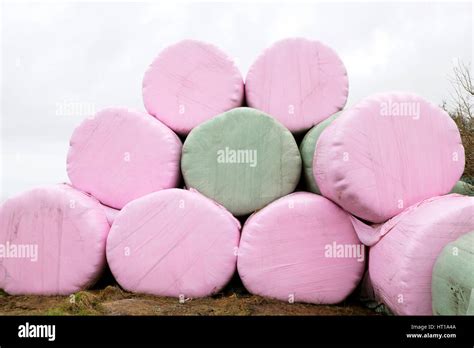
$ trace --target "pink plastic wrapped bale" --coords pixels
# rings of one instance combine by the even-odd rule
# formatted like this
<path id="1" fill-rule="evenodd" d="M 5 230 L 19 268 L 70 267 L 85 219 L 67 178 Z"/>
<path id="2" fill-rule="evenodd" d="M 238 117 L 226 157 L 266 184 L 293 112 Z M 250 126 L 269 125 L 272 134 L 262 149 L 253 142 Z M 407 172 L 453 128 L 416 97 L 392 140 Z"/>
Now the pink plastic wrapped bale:
<path id="1" fill-rule="evenodd" d="M 176 132 L 184 135 L 190 132 L 197 125 L 215 116 L 231 109 L 242 105 L 244 96 L 243 78 L 232 60 L 218 48 L 210 44 L 193 40 L 183 40 L 163 50 L 152 63 L 145 74 L 143 82 L 143 98 L 145 107 L 150 114 L 156 117 Z"/>
<path id="2" fill-rule="evenodd" d="M 342 61 L 332 49 L 320 42 L 301 38 L 291 38 L 277 42 L 265 50 L 252 65 L 246 77 L 245 86 L 246 99 L 248 106 L 259 109 L 273 116 L 293 132 L 301 132 L 307 130 L 343 108 L 346 102 L 348 94 L 348 81 L 346 69 Z"/>
<path id="3" fill-rule="evenodd" d="M 36 188 L 9 199 L 0 208 L 0 288 L 13 295 L 67 295 L 87 288 L 95 283 L 105 266 L 105 243 L 110 228 L 103 210 L 98 201 L 91 197 L 66 185 L 51 186 Z"/>
<path id="4" fill-rule="evenodd" d="M 107 259 L 111 270 L 118 283 L 127 291 L 165 296 L 177 297 L 181 299 L 201 297 L 211 295 L 222 289 L 232 276 L 236 267 L 236 252 L 239 241 L 240 224 L 228 211 L 213 201 L 196 192 L 177 189 L 169 189 L 150 194 L 127 204 L 115 218 L 107 243 Z"/>
<path id="5" fill-rule="evenodd" d="M 251 216 L 244 225 L 238 255 L 238 271 L 245 287 L 254 294 L 290 302 L 303 302 L 319 304 L 334 304 L 342 301 L 353 291 L 360 281 L 364 271 L 365 257 L 365 248 L 358 240 L 348 214 L 326 198 L 312 193 L 298 192 L 279 199 Z"/>
<path id="6" fill-rule="evenodd" d="M 442 249 L 449 243 L 474 229 L 474 197 L 452 194 L 445 196 L 432 198 L 409 208 L 407 211 L 387 222 L 388 226 L 382 233 L 375 233 L 383 235 L 379 242 L 370 248 L 369 265 L 370 278 L 375 294 L 376 299 L 387 305 L 394 314 L 401 315 L 432 315 L 432 299 L 431 295 L 432 273 L 435 262 Z"/>
<path id="7" fill-rule="evenodd" d="M 317 143 L 313 163 L 313 172 L 318 186 L 323 195 L 358 217 L 376 223 L 384 222 L 414 204 L 428 198 L 448 193 L 459 179 L 464 169 L 464 150 L 457 126 L 447 113 L 435 105 L 414 94 L 402 93 L 383 93 L 368 97 L 343 113 L 323 131 Z"/>
<path id="8" fill-rule="evenodd" d="M 95 114 L 95 117 L 86 119 L 75 130 L 70 141 L 70 147 L 67 160 L 67 171 L 73 186 L 83 191 L 90 193 L 102 203 L 113 208 L 120 209 L 128 202 L 149 193 L 163 189 L 176 187 L 180 178 L 180 159 L 182 144 L 177 135 L 163 124 L 151 116 L 140 112 L 123 108 L 107 108 Z"/>

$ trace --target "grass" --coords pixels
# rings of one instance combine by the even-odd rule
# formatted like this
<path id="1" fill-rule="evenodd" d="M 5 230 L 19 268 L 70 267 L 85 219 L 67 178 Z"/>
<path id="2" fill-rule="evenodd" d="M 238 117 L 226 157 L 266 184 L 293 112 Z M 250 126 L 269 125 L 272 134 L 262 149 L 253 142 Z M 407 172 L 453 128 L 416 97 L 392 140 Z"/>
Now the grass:
<path id="1" fill-rule="evenodd" d="M 200 315 L 221 315 L 225 316 L 230 315 L 244 316 L 253 315 L 296 315 L 300 316 L 311 315 L 377 315 L 377 311 L 365 307 L 353 298 L 338 305 L 317 305 L 297 303 L 292 304 L 276 300 L 268 299 L 241 292 L 241 290 L 231 289 L 211 297 L 190 300 L 180 304 L 178 299 L 131 293 L 123 291 L 116 285 L 110 285 L 103 289 L 80 291 L 72 296 L 13 296 L 5 295 L 0 297 L 0 315 L 35 315 L 58 316 L 131 315 L 160 315 L 164 316 L 175 315 L 195 316 Z"/>

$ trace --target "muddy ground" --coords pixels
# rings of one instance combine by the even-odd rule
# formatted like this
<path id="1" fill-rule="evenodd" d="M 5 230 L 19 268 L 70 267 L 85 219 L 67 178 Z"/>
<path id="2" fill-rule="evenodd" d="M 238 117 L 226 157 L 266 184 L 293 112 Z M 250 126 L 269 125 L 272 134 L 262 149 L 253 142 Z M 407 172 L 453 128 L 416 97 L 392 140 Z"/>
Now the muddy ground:
<path id="1" fill-rule="evenodd" d="M 111 278 L 100 281 L 93 290 L 77 292 L 74 296 L 12 296 L 0 292 L 0 315 L 166 315 L 260 315 L 379 315 L 376 311 L 366 307 L 353 296 L 343 303 L 336 305 L 316 305 L 284 302 L 260 297 L 249 294 L 238 280 L 234 280 L 220 293 L 208 298 L 187 300 L 181 303 L 175 298 L 167 298 L 124 292 Z"/>
<path id="2" fill-rule="evenodd" d="M 209 298 L 188 300 L 183 303 L 174 298 L 164 298 L 147 295 L 134 294 L 122 291 L 118 286 L 109 286 L 102 290 L 81 291 L 75 294 L 73 302 L 70 297 L 60 296 L 45 297 L 41 296 L 9 296 L 5 294 L 0 294 L 0 315 L 376 315 L 376 311 L 366 308 L 361 304 L 353 302 L 344 303 L 339 305 L 316 305 L 293 303 L 293 304 L 246 294 L 240 294 L 236 292 L 214 296 Z"/>

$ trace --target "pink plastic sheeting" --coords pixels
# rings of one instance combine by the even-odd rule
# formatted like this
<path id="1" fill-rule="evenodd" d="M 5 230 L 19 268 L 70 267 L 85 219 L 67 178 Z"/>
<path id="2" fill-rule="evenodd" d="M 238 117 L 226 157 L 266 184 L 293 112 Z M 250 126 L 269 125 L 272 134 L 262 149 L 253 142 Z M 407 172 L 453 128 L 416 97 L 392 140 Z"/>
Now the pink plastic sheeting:
<path id="1" fill-rule="evenodd" d="M 445 245 L 462 235 L 474 229 L 474 197 L 453 194 L 445 196 L 431 198 L 411 209 L 394 223 L 388 222 L 392 226 L 379 242 L 370 248 L 369 265 L 370 277 L 376 298 L 387 305 L 397 315 L 432 315 L 431 287 L 433 267 L 437 257 Z"/>
<path id="2" fill-rule="evenodd" d="M 117 214 L 121 211 L 104 205 L 102 205 L 102 209 L 103 208 L 106 215 L 107 221 L 108 221 L 110 226 L 112 225 L 117 215 Z"/>
<path id="3" fill-rule="evenodd" d="M 343 108 L 346 102 L 348 94 L 348 82 L 347 73 L 343 63 L 336 53 L 330 48 L 320 42 L 299 38 L 280 40 L 264 51 L 252 65 L 246 77 L 245 86 L 246 99 L 248 106 L 259 109 L 273 116 L 293 132 L 299 132 L 307 130 Z"/>
<path id="4" fill-rule="evenodd" d="M 73 293 L 93 285 L 105 267 L 105 245 L 108 232 L 110 227 L 103 210 L 98 202 L 89 196 L 66 185 L 51 186 L 36 188 L 9 199 L 0 208 L 0 287 L 10 294 L 64 295 Z"/>
<path id="5" fill-rule="evenodd" d="M 149 115 L 124 108 L 106 108 L 96 114 L 94 118 L 89 118 L 83 121 L 75 130 L 70 141 L 70 147 L 67 160 L 67 169 L 69 177 L 74 187 L 91 194 L 104 204 L 119 209 L 132 200 L 158 190 L 175 187 L 179 183 L 180 173 L 180 158 L 182 145 L 180 139 L 167 127 Z"/>
<path id="6" fill-rule="evenodd" d="M 126 205 L 116 217 L 107 241 L 107 259 L 111 270 L 117 281 L 124 289 L 135 292 L 184 298 L 191 298 L 207 296 L 219 291 L 232 278 L 236 265 L 236 251 L 239 241 L 240 224 L 231 214 L 220 205 L 198 193 L 179 189 L 169 189 L 147 195 Z"/>
<path id="7" fill-rule="evenodd" d="M 156 117 L 179 134 L 187 134 L 197 125 L 221 113 L 242 105 L 244 95 L 243 78 L 232 60 L 224 53 L 216 47 L 207 43 L 191 40 L 183 40 L 163 50 L 153 62 L 145 74 L 143 82 L 143 96 L 144 104 L 148 112 Z"/>
<path id="8" fill-rule="evenodd" d="M 238 271 L 244 285 L 251 293 L 285 301 L 305 302 L 320 304 L 331 304 L 341 302 L 354 290 L 363 275 L 365 260 L 365 248 L 358 240 L 348 214 L 324 197 L 312 193 L 298 192 L 279 199 L 251 216 L 244 225 L 238 255 Z"/>
<path id="9" fill-rule="evenodd" d="M 416 95 L 404 93 L 386 93 L 370 96 L 346 111 L 323 131 L 317 143 L 313 165 L 313 174 L 322 194 L 356 216 L 372 222 L 381 223 L 398 214 L 408 207 L 427 198 L 448 193 L 463 173 L 465 159 L 459 131 L 454 121 L 440 108 Z"/>

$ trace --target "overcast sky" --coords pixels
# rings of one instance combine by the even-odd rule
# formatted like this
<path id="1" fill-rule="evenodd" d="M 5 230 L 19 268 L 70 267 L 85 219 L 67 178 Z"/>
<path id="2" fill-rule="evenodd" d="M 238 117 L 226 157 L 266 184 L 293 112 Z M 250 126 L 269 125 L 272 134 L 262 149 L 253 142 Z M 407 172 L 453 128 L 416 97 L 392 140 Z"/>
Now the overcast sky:
<path id="1" fill-rule="evenodd" d="M 0 200 L 34 186 L 67 181 L 65 164 L 69 138 L 75 126 L 92 111 L 108 106 L 118 105 L 144 110 L 141 94 L 141 85 L 144 72 L 158 52 L 168 45 L 186 38 L 203 40 L 217 45 L 235 59 L 243 75 L 260 52 L 274 41 L 287 37 L 300 36 L 322 41 L 337 51 L 347 67 L 349 78 L 349 94 L 348 107 L 371 93 L 388 90 L 405 90 L 415 92 L 438 104 L 450 94 L 449 78 L 455 60 L 471 62 L 473 41 L 472 26 L 473 7 L 470 2 L 410 3 L 366 3 L 362 2 L 278 3 L 177 3 L 168 0 L 168 4 L 144 3 L 3 3 L 1 19 L 1 95 Z"/>

